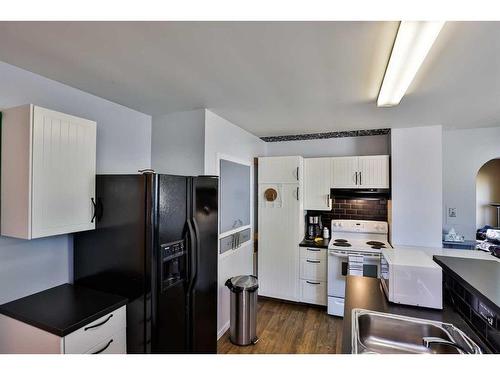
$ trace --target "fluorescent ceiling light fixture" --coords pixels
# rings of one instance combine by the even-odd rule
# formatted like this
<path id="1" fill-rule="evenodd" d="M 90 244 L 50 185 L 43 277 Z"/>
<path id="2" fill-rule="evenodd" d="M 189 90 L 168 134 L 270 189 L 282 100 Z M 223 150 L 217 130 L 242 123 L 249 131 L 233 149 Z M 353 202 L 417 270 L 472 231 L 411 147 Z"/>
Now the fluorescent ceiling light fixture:
<path id="1" fill-rule="evenodd" d="M 445 22 L 425 21 L 401 21 L 394 44 L 377 100 L 377 107 L 388 107 L 398 105 L 403 97 L 428 53 L 442 28 Z"/>

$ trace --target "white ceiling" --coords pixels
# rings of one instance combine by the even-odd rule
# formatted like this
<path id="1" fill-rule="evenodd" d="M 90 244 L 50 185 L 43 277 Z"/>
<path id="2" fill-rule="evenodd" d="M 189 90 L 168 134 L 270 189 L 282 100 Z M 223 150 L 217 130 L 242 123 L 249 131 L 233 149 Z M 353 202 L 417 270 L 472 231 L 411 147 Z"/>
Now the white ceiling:
<path id="1" fill-rule="evenodd" d="M 0 22 L 0 60 L 152 115 L 205 107 L 259 136 L 308 133 L 331 131 L 443 124 L 447 127 L 469 128 L 500 125 L 500 22 L 449 22 L 445 26 L 401 104 L 393 108 L 376 108 L 376 98 L 397 28 L 398 22 L 87 22 Z"/>

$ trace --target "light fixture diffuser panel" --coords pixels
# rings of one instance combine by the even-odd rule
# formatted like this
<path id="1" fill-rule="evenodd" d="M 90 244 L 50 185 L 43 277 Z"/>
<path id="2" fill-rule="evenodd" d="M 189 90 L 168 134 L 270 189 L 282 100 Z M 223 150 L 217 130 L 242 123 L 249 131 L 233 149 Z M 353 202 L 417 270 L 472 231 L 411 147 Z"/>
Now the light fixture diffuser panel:
<path id="1" fill-rule="evenodd" d="M 377 107 L 388 107 L 398 105 L 410 85 L 428 53 L 435 41 L 445 22 L 427 21 L 402 21 L 399 27 L 378 97 L 377 102 Z"/>

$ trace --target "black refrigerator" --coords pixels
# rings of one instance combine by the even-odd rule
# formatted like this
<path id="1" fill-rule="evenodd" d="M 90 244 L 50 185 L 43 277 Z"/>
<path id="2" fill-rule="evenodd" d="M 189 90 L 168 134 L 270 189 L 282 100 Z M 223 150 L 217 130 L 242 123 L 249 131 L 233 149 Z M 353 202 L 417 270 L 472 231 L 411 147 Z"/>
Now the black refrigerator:
<path id="1" fill-rule="evenodd" d="M 218 178 L 210 176 L 190 177 L 148 173 L 135 175 L 96 175 L 95 216 L 96 230 L 77 233 L 74 237 L 74 283 L 127 297 L 127 353 L 216 353 L 217 333 L 217 304 Z"/>

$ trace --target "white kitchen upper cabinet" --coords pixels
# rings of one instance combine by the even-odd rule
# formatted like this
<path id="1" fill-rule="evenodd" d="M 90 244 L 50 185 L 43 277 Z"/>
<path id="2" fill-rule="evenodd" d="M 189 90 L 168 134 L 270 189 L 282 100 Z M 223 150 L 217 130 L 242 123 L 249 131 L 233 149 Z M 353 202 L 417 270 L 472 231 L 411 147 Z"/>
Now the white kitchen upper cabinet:
<path id="1" fill-rule="evenodd" d="M 258 183 L 297 183 L 302 180 L 303 166 L 303 158 L 300 156 L 286 156 L 282 157 L 260 157 L 258 160 Z"/>
<path id="2" fill-rule="evenodd" d="M 304 160 L 304 210 L 331 210 L 332 206 L 331 205 L 330 190 L 332 186 L 332 177 L 333 169 L 332 158 L 308 158 Z"/>
<path id="3" fill-rule="evenodd" d="M 22 106 L 2 111 L 1 190 L 1 235 L 29 239 L 95 229 L 95 224 L 93 219 L 96 165 L 96 122 L 31 105 Z"/>
<path id="4" fill-rule="evenodd" d="M 375 156 L 359 156 L 358 168 L 359 172 L 358 177 L 358 182 L 359 186 L 369 188 L 389 188 L 389 155 L 379 155 Z"/>
<path id="5" fill-rule="evenodd" d="M 333 171 L 332 188 L 389 188 L 389 155 L 377 155 L 375 156 L 338 157 L 332 158 L 333 162 Z"/>
<path id="6" fill-rule="evenodd" d="M 337 188 L 356 188 L 360 186 L 357 183 L 358 161 L 358 157 L 332 157 L 333 163 L 333 170 L 332 187 Z"/>

